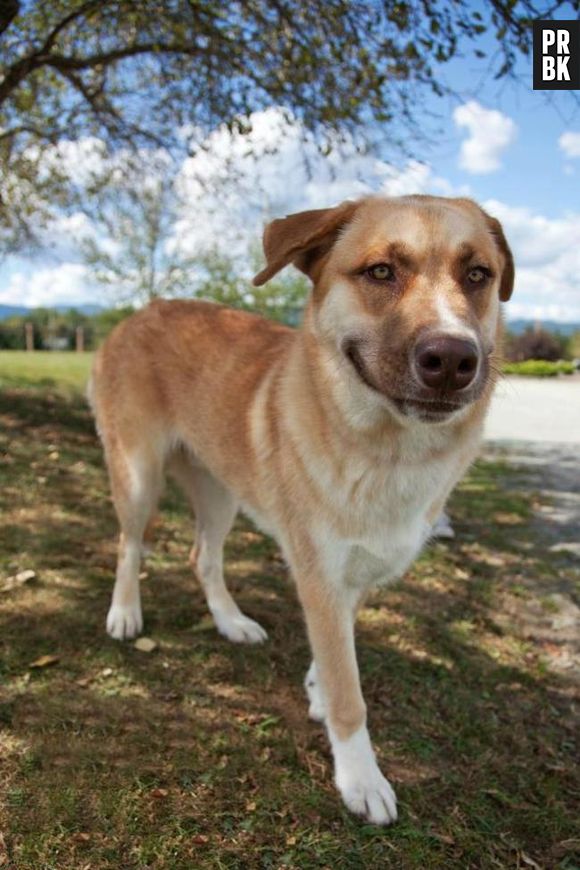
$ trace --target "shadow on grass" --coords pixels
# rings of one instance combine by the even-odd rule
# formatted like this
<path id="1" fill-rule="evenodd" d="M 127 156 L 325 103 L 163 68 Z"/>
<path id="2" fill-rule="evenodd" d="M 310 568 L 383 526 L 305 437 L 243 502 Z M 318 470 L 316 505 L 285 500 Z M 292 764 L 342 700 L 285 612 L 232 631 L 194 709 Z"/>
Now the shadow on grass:
<path id="1" fill-rule="evenodd" d="M 471 481 L 480 488 L 476 510 L 463 494 L 456 501 L 464 543 L 435 547 L 417 564 L 404 584 L 377 594 L 362 617 L 357 641 L 372 734 L 384 767 L 397 788 L 401 804 L 401 823 L 385 831 L 358 822 L 343 811 L 332 786 L 329 752 L 321 727 L 308 722 L 301 682 L 309 657 L 301 614 L 275 545 L 241 520 L 230 537 L 226 562 L 231 586 L 242 608 L 265 625 L 271 639 L 265 647 L 236 647 L 219 638 L 207 618 L 205 604 L 185 562 L 191 536 L 191 521 L 174 492 L 143 585 L 146 631 L 160 646 L 150 656 L 107 638 L 103 631 L 114 569 L 114 517 L 106 495 L 106 480 L 89 414 L 78 399 L 16 394 L 1 397 L 0 413 L 9 417 L 16 460 L 5 467 L 9 497 L 0 496 L 10 518 L 0 542 L 6 564 L 15 564 L 23 550 L 38 578 L 5 598 L 2 628 L 1 771 L 6 783 L 2 825 L 14 866 L 28 868 L 328 867 L 503 867 L 520 865 L 522 853 L 544 866 L 574 867 L 579 795 L 574 769 L 577 750 L 569 679 L 543 671 L 537 654 L 527 649 L 518 628 L 503 623 L 496 592 L 508 579 L 514 552 L 511 533 L 482 536 L 485 511 L 507 509 L 493 484 L 495 472 L 479 468 Z M 61 468 L 53 468 L 43 440 L 50 432 L 58 440 Z M 42 654 L 59 656 L 53 667 L 29 668 Z M 526 520 L 525 500 L 511 499 L 510 512 Z M 506 564 L 488 565 L 490 555 Z"/>

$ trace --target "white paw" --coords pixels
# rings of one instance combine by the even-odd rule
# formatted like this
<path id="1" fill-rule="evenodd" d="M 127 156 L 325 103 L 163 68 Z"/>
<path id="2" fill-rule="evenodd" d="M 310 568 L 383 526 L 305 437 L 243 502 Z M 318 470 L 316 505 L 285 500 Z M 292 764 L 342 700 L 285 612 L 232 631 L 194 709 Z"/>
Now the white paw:
<path id="1" fill-rule="evenodd" d="M 344 802 L 348 809 L 355 814 L 363 817 L 369 822 L 379 825 L 389 825 L 397 820 L 397 804 L 395 792 L 389 782 L 377 768 L 373 775 L 369 779 L 352 781 L 342 787 L 337 783 Z"/>
<path id="2" fill-rule="evenodd" d="M 143 625 L 141 606 L 139 602 L 129 605 L 124 605 L 112 604 L 108 612 L 106 624 L 108 634 L 113 638 L 117 640 L 122 640 L 135 637 L 142 631 Z"/>
<path id="3" fill-rule="evenodd" d="M 311 719 L 318 722 L 324 722 L 326 715 L 325 705 L 317 678 L 316 667 L 315 662 L 313 661 L 306 675 L 304 683 L 305 688 L 309 701 L 309 709 L 308 714 Z"/>
<path id="4" fill-rule="evenodd" d="M 348 809 L 352 812 L 363 817 L 371 823 L 385 825 L 397 820 L 396 796 L 389 782 L 382 774 L 377 764 L 366 726 L 363 725 L 348 738 L 343 740 L 338 739 L 337 735 L 329 727 L 329 734 L 335 760 L 335 782 Z"/>
<path id="5" fill-rule="evenodd" d="M 213 615 L 218 632 L 231 641 L 237 643 L 257 644 L 262 643 L 267 639 L 268 635 L 261 625 L 243 614 L 224 614 L 214 610 Z"/>

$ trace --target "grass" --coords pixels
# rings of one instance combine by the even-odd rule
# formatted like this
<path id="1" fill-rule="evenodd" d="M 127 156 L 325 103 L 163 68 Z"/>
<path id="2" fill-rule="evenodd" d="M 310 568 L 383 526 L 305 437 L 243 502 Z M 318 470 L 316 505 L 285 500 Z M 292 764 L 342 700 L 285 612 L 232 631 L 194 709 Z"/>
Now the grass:
<path id="1" fill-rule="evenodd" d="M 575 370 L 574 366 L 572 362 L 562 361 L 551 362 L 543 360 L 530 359 L 520 362 L 505 362 L 502 367 L 504 374 L 517 375 L 535 377 L 554 377 L 560 374 L 573 374 Z"/>
<path id="2" fill-rule="evenodd" d="M 27 568 L 37 572 L 33 580 L 0 596 L 2 628 L 0 639 L 0 867 L 15 870 L 127 870 L 195 868 L 411 868 L 580 868 L 580 791 L 577 774 L 578 736 L 572 682 L 548 668 L 541 649 L 531 645 L 520 619 L 511 616 L 528 594 L 531 575 L 548 584 L 554 562 L 531 523 L 535 495 L 515 489 L 510 470 L 503 463 L 477 464 L 452 500 L 458 542 L 431 546 L 397 587 L 376 594 L 362 615 L 358 636 L 360 665 L 373 737 L 384 769 L 397 787 L 402 818 L 393 828 L 377 829 L 348 815 L 332 786 L 329 750 L 322 729 L 308 721 L 301 683 L 309 658 L 300 611 L 275 543 L 240 519 L 227 542 L 227 576 L 243 608 L 265 625 L 271 638 L 265 647 L 239 648 L 221 639 L 209 622 L 201 593 L 190 577 L 186 556 L 191 540 L 191 518 L 175 492 L 168 490 L 156 548 L 146 565 L 143 585 L 146 632 L 160 647 L 150 655 L 106 638 L 104 626 L 114 568 L 116 523 L 110 503 L 100 447 L 81 393 L 89 356 L 4 353 L 0 355 L 0 456 L 1 476 L 0 580 Z M 51 667 L 30 667 L 42 654 L 59 657 Z"/>

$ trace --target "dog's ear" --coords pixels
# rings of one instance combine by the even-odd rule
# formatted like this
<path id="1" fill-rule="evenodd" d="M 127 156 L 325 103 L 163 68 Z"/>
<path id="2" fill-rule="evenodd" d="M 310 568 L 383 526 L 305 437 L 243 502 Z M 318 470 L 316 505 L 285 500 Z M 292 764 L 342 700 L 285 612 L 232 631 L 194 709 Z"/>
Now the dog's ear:
<path id="1" fill-rule="evenodd" d="M 515 272 L 513 256 L 505 237 L 501 223 L 496 219 L 486 214 L 486 218 L 490 232 L 502 254 L 504 259 L 504 265 L 500 282 L 499 294 L 500 300 L 504 302 L 509 300 L 513 291 Z"/>
<path id="2" fill-rule="evenodd" d="M 347 201 L 336 207 L 306 211 L 275 220 L 266 226 L 263 237 L 263 246 L 266 259 L 266 267 L 253 278 L 253 285 L 259 286 L 265 283 L 283 268 L 291 262 L 312 279 L 316 279 L 317 267 L 321 259 L 330 249 L 334 243 L 340 230 L 350 222 L 358 206 L 357 202 Z"/>

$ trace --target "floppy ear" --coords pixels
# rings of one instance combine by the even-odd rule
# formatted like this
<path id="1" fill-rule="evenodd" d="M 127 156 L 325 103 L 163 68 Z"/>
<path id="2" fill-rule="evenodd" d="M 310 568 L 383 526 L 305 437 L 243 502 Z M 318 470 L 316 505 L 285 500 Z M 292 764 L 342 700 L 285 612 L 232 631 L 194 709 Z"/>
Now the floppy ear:
<path id="1" fill-rule="evenodd" d="M 334 208 L 311 210 L 295 214 L 273 221 L 266 226 L 263 237 L 263 246 L 267 264 L 264 269 L 253 278 L 253 285 L 260 286 L 291 262 L 310 277 L 314 279 L 318 262 L 330 249 L 334 243 L 340 230 L 351 220 L 358 206 L 357 202 L 347 201 Z"/>
<path id="2" fill-rule="evenodd" d="M 505 237 L 501 223 L 496 219 L 486 214 L 486 219 L 491 233 L 504 258 L 504 267 L 502 273 L 500 284 L 499 293 L 500 300 L 504 302 L 509 300 L 513 291 L 515 273 L 513 256 Z"/>

